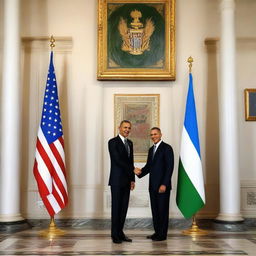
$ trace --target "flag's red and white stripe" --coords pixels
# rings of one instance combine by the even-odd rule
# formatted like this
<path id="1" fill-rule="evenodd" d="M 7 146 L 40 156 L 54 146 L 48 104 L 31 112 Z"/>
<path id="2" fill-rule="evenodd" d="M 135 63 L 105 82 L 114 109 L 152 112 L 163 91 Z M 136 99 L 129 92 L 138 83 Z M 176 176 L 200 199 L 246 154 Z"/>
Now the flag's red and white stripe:
<path id="1" fill-rule="evenodd" d="M 64 208 L 68 201 L 68 196 L 66 178 L 65 164 L 64 145 L 64 141 L 62 136 L 57 139 L 53 143 L 49 144 L 46 139 L 40 126 L 39 128 L 36 146 L 36 154 L 34 168 L 34 174 L 37 181 L 38 185 L 39 192 L 44 203 L 50 215 L 53 216 L 57 213 L 63 208 Z"/>

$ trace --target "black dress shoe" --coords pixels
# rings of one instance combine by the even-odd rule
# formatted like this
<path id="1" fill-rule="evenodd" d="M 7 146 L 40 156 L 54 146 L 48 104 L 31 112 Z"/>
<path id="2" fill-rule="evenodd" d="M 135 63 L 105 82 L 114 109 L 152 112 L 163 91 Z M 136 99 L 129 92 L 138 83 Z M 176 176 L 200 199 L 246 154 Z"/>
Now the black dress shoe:
<path id="1" fill-rule="evenodd" d="M 120 244 L 122 243 L 122 240 L 117 238 L 112 238 L 113 243 Z"/>
<path id="2" fill-rule="evenodd" d="M 125 236 L 121 238 L 122 241 L 127 242 L 132 242 L 132 239 L 128 238 L 130 237 Z"/>
<path id="3" fill-rule="evenodd" d="M 167 239 L 164 237 L 160 237 L 156 236 L 151 239 L 154 241 L 163 241 Z"/>
<path id="4" fill-rule="evenodd" d="M 149 239 L 153 239 L 156 235 L 155 232 L 154 234 L 150 235 L 149 235 L 145 238 Z"/>

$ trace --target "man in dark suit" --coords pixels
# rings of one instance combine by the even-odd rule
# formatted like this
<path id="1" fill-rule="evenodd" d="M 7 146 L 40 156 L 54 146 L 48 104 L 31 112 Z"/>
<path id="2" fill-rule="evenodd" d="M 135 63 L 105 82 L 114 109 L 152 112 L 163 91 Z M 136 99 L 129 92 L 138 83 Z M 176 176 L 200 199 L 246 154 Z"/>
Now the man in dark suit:
<path id="1" fill-rule="evenodd" d="M 169 217 L 169 205 L 171 185 L 171 178 L 173 170 L 174 162 L 174 158 L 173 151 L 172 147 L 161 140 L 162 135 L 161 130 L 157 127 L 153 127 L 150 132 L 150 135 L 154 145 L 149 149 L 147 161 L 146 165 L 141 169 L 137 168 L 134 171 L 140 179 L 144 176 L 149 173 L 149 190 L 151 206 L 153 220 L 153 224 L 155 233 L 153 235 L 147 236 L 148 239 L 152 239 L 154 241 L 161 241 L 166 240 L 167 236 Z"/>
<path id="2" fill-rule="evenodd" d="M 120 124 L 119 128 L 119 132 L 118 136 L 113 138 L 109 140 L 108 145 L 111 163 L 110 175 L 109 180 L 109 186 L 111 186 L 111 198 L 112 202 L 111 213 L 111 235 L 113 243 L 132 242 L 132 240 L 125 235 L 123 231 L 124 224 L 126 217 L 129 202 L 130 190 L 133 190 L 135 186 L 134 163 L 133 150 L 133 145 L 132 141 L 127 139 L 131 129 L 131 123 L 127 120 L 123 120 Z"/>

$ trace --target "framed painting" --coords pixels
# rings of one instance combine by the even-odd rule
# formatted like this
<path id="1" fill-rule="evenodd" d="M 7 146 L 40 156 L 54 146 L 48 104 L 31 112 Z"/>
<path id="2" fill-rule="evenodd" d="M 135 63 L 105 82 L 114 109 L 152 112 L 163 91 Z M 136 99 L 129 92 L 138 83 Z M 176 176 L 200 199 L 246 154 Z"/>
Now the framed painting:
<path id="1" fill-rule="evenodd" d="M 134 146 L 134 158 L 135 162 L 146 162 L 149 147 L 151 146 L 150 133 L 150 129 L 155 126 L 159 126 L 159 108 L 160 94 L 114 94 L 114 119 L 115 135 L 119 134 L 118 133 L 118 129 L 119 125 L 122 120 L 129 120 L 132 125 L 131 133 L 129 137 L 133 142 Z"/>
<path id="2" fill-rule="evenodd" d="M 245 106 L 245 120 L 248 121 L 256 121 L 256 89 L 246 89 L 244 90 Z"/>
<path id="3" fill-rule="evenodd" d="M 98 0 L 98 55 L 97 80 L 175 80 L 175 0 Z"/>

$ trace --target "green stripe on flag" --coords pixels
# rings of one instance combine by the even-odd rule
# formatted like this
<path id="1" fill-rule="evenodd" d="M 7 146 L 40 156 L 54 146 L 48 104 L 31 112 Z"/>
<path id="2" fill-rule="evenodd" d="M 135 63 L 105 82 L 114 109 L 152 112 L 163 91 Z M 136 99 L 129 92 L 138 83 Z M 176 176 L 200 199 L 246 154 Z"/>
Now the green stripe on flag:
<path id="1" fill-rule="evenodd" d="M 176 202 L 178 207 L 184 216 L 185 218 L 189 218 L 193 216 L 196 212 L 204 206 L 204 203 L 199 194 L 192 183 L 187 174 L 183 166 L 181 159 L 179 161 L 178 176 L 177 193 L 176 198 Z"/>

